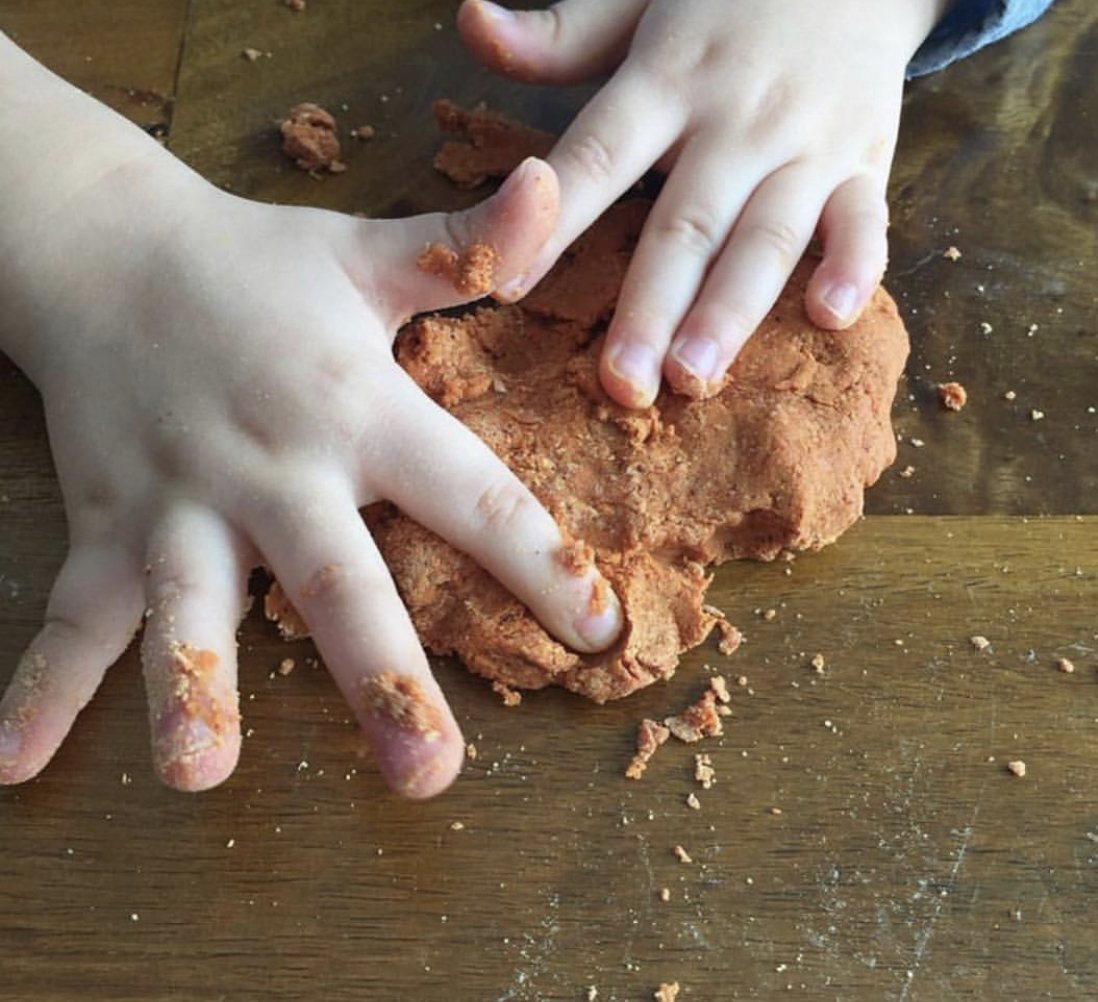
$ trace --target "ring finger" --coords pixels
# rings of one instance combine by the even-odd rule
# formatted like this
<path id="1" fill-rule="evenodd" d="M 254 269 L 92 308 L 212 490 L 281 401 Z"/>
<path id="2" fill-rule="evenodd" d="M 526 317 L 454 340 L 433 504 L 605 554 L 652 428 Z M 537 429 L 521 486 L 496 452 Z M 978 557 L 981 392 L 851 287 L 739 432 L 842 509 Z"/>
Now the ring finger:
<path id="1" fill-rule="evenodd" d="M 813 235 L 824 199 L 817 175 L 805 164 L 789 164 L 766 178 L 750 197 L 722 253 L 714 263 L 695 303 L 679 326 L 664 364 L 664 373 L 674 390 L 701 400 L 720 391 L 727 370 L 742 347 L 773 305 Z"/>
<path id="2" fill-rule="evenodd" d="M 601 382 L 613 398 L 627 407 L 647 407 L 658 394 L 662 364 L 672 337 L 695 300 L 711 264 L 724 245 L 732 225 L 759 178 L 746 175 L 723 154 L 724 147 L 696 139 L 687 144 L 649 216 L 628 271 L 608 334 L 600 365 Z"/>
<path id="3" fill-rule="evenodd" d="M 389 785 L 409 797 L 424 798 L 442 791 L 455 777 L 462 763 L 463 745 L 460 730 L 430 669 L 411 622 L 386 567 L 355 506 L 353 498 L 334 488 L 309 498 L 283 499 L 252 528 L 252 537 L 282 587 L 307 624 L 329 671 L 358 719 Z"/>
<path id="4" fill-rule="evenodd" d="M 236 632 L 244 610 L 247 570 L 239 537 L 223 520 L 205 507 L 189 504 L 176 504 L 161 521 L 149 540 L 146 593 L 148 610 L 141 650 L 148 699 L 154 764 L 163 781 L 179 790 L 196 791 L 211 788 L 226 779 L 237 763 L 240 749 L 240 722 L 237 685 Z"/>

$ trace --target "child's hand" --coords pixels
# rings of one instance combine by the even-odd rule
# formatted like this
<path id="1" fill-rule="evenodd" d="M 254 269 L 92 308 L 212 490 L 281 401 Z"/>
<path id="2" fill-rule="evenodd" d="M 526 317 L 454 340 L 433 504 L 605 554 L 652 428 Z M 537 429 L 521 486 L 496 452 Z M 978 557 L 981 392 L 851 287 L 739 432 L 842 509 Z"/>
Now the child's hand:
<path id="1" fill-rule="evenodd" d="M 601 617 L 588 610 L 595 574 L 574 578 L 554 559 L 562 538 L 547 512 L 480 440 L 427 398 L 392 359 L 395 328 L 414 312 L 453 305 L 463 299 L 448 281 L 419 271 L 416 258 L 434 240 L 459 250 L 481 240 L 498 252 L 497 282 L 506 282 L 530 265 L 558 218 L 558 188 L 551 168 L 528 160 L 490 201 L 466 214 L 366 222 L 326 211 L 253 204 L 213 189 L 156 149 L 76 192 L 48 219 L 23 218 L 25 254 L 12 274 L 0 275 L 8 350 L 41 389 L 69 523 L 71 549 L 51 594 L 45 626 L 29 647 L 0 706 L 0 782 L 24 781 L 44 766 L 145 617 L 143 650 L 156 768 L 167 782 L 184 790 L 211 787 L 232 772 L 240 749 L 235 638 L 250 569 L 260 560 L 272 570 L 307 621 L 324 660 L 356 714 L 390 783 L 410 797 L 428 796 L 446 787 L 460 768 L 464 745 L 386 568 L 357 510 L 384 498 L 474 557 L 527 604 L 554 635 L 586 652 L 610 644 L 621 622 L 616 600 Z"/>
<path id="2" fill-rule="evenodd" d="M 661 371 L 674 389 L 701 398 L 719 390 L 727 368 L 774 301 L 818 227 L 825 254 L 806 293 L 808 314 L 820 326 L 838 330 L 852 323 L 874 290 L 887 263 L 885 187 L 896 140 L 905 64 L 947 7 L 946 0 L 565 0 L 546 11 L 513 13 L 487 0 L 466 0 L 459 12 L 459 29 L 480 60 L 500 72 L 534 83 L 566 83 L 610 73 L 612 77 L 579 115 L 549 157 L 561 181 L 562 211 L 559 226 L 526 279 L 507 291 L 517 298 L 538 280 L 567 245 L 656 162 L 671 168 L 627 275 L 602 358 L 601 377 L 608 392 L 625 406 L 647 406 L 658 392 Z"/>

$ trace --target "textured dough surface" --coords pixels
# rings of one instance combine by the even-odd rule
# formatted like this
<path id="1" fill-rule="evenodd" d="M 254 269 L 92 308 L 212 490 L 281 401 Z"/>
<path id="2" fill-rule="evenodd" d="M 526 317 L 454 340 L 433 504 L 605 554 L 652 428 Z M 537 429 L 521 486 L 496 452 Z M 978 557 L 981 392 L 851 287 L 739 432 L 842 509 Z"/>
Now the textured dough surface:
<path id="1" fill-rule="evenodd" d="M 568 539 L 586 542 L 623 604 L 627 623 L 615 648 L 598 655 L 580 655 L 555 641 L 524 607 L 473 561 L 387 505 L 375 505 L 366 515 L 426 647 L 438 654 L 457 654 L 472 671 L 520 689 L 557 684 L 602 702 L 672 675 L 681 654 L 706 638 L 718 616 L 704 605 L 709 566 L 735 558 L 773 559 L 785 551 L 815 550 L 833 541 L 861 515 L 864 491 L 896 457 L 889 410 L 908 351 L 907 336 L 892 299 L 880 289 L 856 325 L 841 333 L 819 331 L 806 319 L 801 302 L 812 263 L 802 261 L 774 309 L 743 350 L 722 393 L 706 401 L 691 400 L 663 391 L 650 409 L 632 412 L 615 404 L 602 392 L 596 373 L 603 332 L 649 205 L 638 199 L 615 206 L 568 251 L 548 278 L 518 306 L 483 307 L 464 317 L 426 317 L 406 327 L 396 342 L 397 359 L 424 390 L 482 437 L 547 507 Z"/>

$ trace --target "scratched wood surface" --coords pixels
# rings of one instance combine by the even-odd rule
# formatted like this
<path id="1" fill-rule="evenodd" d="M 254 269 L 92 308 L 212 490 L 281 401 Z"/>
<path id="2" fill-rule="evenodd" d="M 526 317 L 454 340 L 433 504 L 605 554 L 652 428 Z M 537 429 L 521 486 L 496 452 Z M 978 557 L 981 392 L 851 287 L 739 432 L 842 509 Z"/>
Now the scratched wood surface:
<path id="1" fill-rule="evenodd" d="M 683 999 L 985 1000 L 1098 998 L 1098 954 L 1091 917 L 1098 884 L 1098 620 L 1096 321 L 1098 10 L 1085 0 L 1068 0 L 1027 33 L 910 89 L 893 186 L 892 286 L 912 330 L 913 354 L 896 408 L 901 460 L 869 496 L 870 517 L 829 550 L 786 565 L 735 565 L 719 572 L 712 595 L 749 637 L 735 657 L 699 649 L 670 683 L 601 709 L 560 693 L 539 693 L 511 711 L 456 665 L 440 663 L 440 677 L 478 754 L 452 792 L 428 804 L 409 805 L 385 793 L 324 671 L 300 667 L 285 678 L 272 670 L 288 652 L 301 664 L 309 645 L 284 646 L 253 616 L 242 630 L 242 687 L 248 736 L 239 772 L 221 789 L 193 797 L 161 789 L 150 770 L 139 667 L 132 651 L 116 667 L 55 761 L 37 781 L 0 793 L 0 1000 L 302 999 L 529 1000 L 645 1000 L 662 981 L 680 981 Z M 156 132 L 205 176 L 252 197 L 390 214 L 468 204 L 430 171 L 432 98 L 484 99 L 546 127 L 561 128 L 583 92 L 550 93 L 494 83 L 463 55 L 450 28 L 454 2 L 313 2 L 300 16 L 273 0 L 71 4 L 0 2 L 0 26 L 53 67 Z M 35 629 L 65 544 L 64 520 L 35 392 L 0 359 L 0 682 Z M 708 748 L 666 747 L 639 784 L 621 778 L 636 720 L 678 709 L 701 689 L 710 670 L 733 680 L 735 718 Z M 302 98 L 339 109 L 343 124 L 378 127 L 374 143 L 350 148 L 348 173 L 317 183 L 281 161 L 271 122 Z M 939 410 L 931 387 L 949 375 L 968 385 L 972 403 L 958 416 Z M 705 791 L 692 778 L 694 750 L 710 753 L 719 780 Z M 239 55 L 245 45 L 272 53 L 251 64 Z M 1005 770 L 1011 760 L 1027 762 L 1024 779 Z M 978 653 L 968 639 L 979 633 L 992 645 Z"/>

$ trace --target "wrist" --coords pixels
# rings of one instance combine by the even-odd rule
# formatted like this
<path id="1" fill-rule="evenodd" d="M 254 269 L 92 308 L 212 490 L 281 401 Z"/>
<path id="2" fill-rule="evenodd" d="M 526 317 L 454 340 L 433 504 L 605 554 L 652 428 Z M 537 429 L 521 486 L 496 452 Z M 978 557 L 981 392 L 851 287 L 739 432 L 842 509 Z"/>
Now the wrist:
<path id="1" fill-rule="evenodd" d="M 86 315 L 107 301 L 117 301 L 131 275 L 163 237 L 170 216 L 176 214 L 202 190 L 214 190 L 136 126 L 52 74 L 0 33 L 0 185 L 9 196 L 0 201 L 0 299 L 6 306 L 0 321 L 0 347 L 40 386 L 40 373 L 52 355 L 65 350 L 58 340 L 78 338 Z"/>

